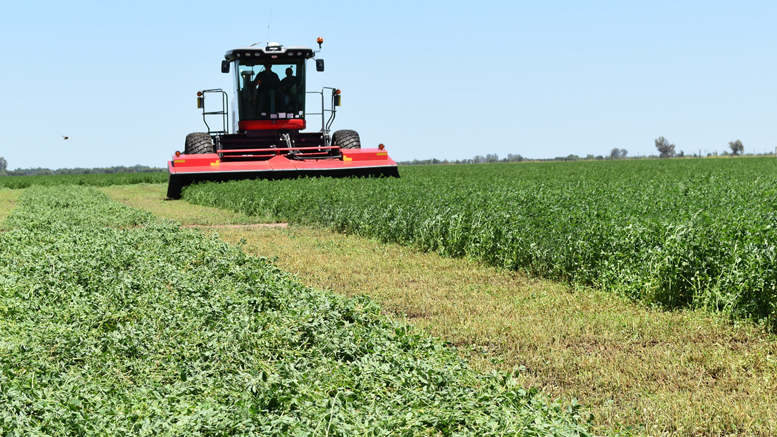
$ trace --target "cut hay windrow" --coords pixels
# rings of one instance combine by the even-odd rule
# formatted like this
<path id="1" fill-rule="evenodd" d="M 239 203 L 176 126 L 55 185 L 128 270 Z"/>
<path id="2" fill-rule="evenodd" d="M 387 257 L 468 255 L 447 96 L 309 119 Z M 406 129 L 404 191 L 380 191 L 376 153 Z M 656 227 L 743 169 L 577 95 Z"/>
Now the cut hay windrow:
<path id="1" fill-rule="evenodd" d="M 367 298 L 348 298 L 304 287 L 264 259 L 251 257 L 217 239 L 155 219 L 150 214 L 116 204 L 94 189 L 74 186 L 28 188 L 0 234 L 0 406 L 0 435 L 90 436 L 95 435 L 207 435 L 211 436 L 274 435 L 386 436 L 395 435 L 486 435 L 567 436 L 588 435 L 577 405 L 563 406 L 545 400 L 534 390 L 520 388 L 510 374 L 474 372 L 445 343 L 381 316 L 378 306 Z"/>
<path id="2" fill-rule="evenodd" d="M 192 186 L 183 195 L 188 202 L 225 208 L 278 221 L 321 226 L 458 257 L 465 256 L 502 267 L 611 290 L 645 302 L 673 308 L 690 307 L 725 313 L 736 319 L 750 319 L 775 329 L 777 318 L 777 163 L 774 158 L 742 158 L 736 159 L 637 160 L 609 162 L 577 162 L 401 167 L 401 179 L 303 179 L 287 181 L 250 181 Z"/>

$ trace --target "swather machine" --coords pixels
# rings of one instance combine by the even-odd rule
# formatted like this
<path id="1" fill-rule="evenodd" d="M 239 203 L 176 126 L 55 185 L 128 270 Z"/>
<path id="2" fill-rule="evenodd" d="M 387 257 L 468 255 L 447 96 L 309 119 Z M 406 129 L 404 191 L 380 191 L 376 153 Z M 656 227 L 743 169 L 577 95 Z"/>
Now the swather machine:
<path id="1" fill-rule="evenodd" d="M 202 109 L 204 121 L 208 131 L 187 134 L 183 153 L 177 151 L 168 165 L 169 173 L 168 198 L 180 198 L 183 187 L 199 181 L 223 181 L 239 179 L 275 179 L 305 176 L 399 176 L 396 163 L 388 156 L 382 143 L 378 148 L 362 148 L 358 132 L 351 130 L 339 130 L 330 136 L 330 129 L 341 101 L 340 89 L 326 87 L 319 91 L 306 91 L 306 60 L 314 58 L 317 71 L 324 71 L 324 61 L 314 57 L 321 47 L 323 39 L 318 38 L 318 51 L 303 47 L 285 47 L 275 43 L 268 43 L 266 47 L 246 47 L 227 51 L 221 66 L 222 73 L 233 72 L 234 92 L 230 115 L 227 93 L 220 89 L 203 90 L 197 93 L 198 107 Z M 306 96 L 319 93 L 321 100 L 321 112 L 306 113 Z M 320 117 L 321 131 L 303 132 L 309 116 Z M 220 111 L 206 111 L 205 101 L 208 94 L 220 100 Z M 207 119 L 221 119 L 221 130 L 211 130 Z"/>

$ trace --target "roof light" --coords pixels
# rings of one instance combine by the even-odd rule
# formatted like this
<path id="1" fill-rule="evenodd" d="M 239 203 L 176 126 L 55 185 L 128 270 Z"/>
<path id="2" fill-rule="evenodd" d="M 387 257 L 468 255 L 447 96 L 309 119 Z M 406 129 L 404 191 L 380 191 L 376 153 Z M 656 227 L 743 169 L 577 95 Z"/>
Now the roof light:
<path id="1" fill-rule="evenodd" d="M 201 96 L 204 94 L 200 91 L 198 91 L 197 94 L 197 96 Z"/>
<path id="2" fill-rule="evenodd" d="M 176 151 L 175 154 L 176 157 L 180 157 L 181 153 L 180 151 Z"/>
<path id="3" fill-rule="evenodd" d="M 342 94 L 341 93 L 341 90 L 339 89 L 338 89 L 334 92 L 338 95 Z"/>
<path id="4" fill-rule="evenodd" d="M 324 40 L 323 39 L 322 37 L 318 37 L 316 41 L 317 43 L 322 44 Z"/>
<path id="5" fill-rule="evenodd" d="M 380 149 L 378 150 L 384 150 L 385 148 L 384 144 L 380 143 L 382 144 L 379 144 L 378 148 Z"/>

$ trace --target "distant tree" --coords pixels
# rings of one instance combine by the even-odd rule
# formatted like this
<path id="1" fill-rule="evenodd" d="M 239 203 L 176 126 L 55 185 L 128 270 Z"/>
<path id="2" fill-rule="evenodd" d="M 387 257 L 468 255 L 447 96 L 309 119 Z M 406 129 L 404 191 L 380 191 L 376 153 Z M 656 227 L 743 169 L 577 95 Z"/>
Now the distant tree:
<path id="1" fill-rule="evenodd" d="M 613 159 L 622 159 L 627 157 L 628 153 L 629 152 L 625 149 L 613 148 L 610 153 L 610 158 Z"/>
<path id="2" fill-rule="evenodd" d="M 599 160 L 604 160 L 604 157 L 601 155 L 599 155 L 594 159 Z"/>
<path id="3" fill-rule="evenodd" d="M 683 157 L 685 156 L 684 151 L 681 150 L 677 155 L 677 156 L 682 158 Z"/>
<path id="4" fill-rule="evenodd" d="M 670 143 L 662 136 L 655 140 L 656 147 L 660 154 L 660 158 L 667 158 L 675 156 L 675 145 Z"/>
<path id="5" fill-rule="evenodd" d="M 743 145 L 741 141 L 737 139 L 737 140 L 733 142 L 729 142 L 729 146 L 731 149 L 734 156 L 743 154 L 744 149 Z"/>
<path id="6" fill-rule="evenodd" d="M 6 172 L 7 166 L 7 162 L 4 157 L 0 157 L 0 174 L 4 174 Z"/>
<path id="7" fill-rule="evenodd" d="M 485 158 L 485 162 L 490 163 L 492 163 L 499 162 L 499 158 L 498 154 L 487 154 Z"/>

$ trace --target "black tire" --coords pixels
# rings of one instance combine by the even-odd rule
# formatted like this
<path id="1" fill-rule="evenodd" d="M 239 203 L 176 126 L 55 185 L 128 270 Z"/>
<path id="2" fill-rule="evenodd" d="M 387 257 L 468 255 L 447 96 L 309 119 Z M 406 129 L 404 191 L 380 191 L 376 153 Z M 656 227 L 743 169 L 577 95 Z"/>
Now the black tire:
<path id="1" fill-rule="evenodd" d="M 185 141 L 184 154 L 199 154 L 214 153 L 214 147 L 212 138 L 208 133 L 200 132 L 187 134 Z"/>
<path id="2" fill-rule="evenodd" d="M 179 176 L 175 176 L 171 174 L 169 176 L 168 188 L 167 193 L 167 197 L 171 199 L 181 199 L 181 193 L 183 186 L 182 182 Z"/>
<path id="3" fill-rule="evenodd" d="M 343 149 L 360 149 L 361 147 L 360 139 L 359 135 L 356 131 L 352 130 L 338 130 L 333 134 L 332 139 L 332 144 Z"/>

